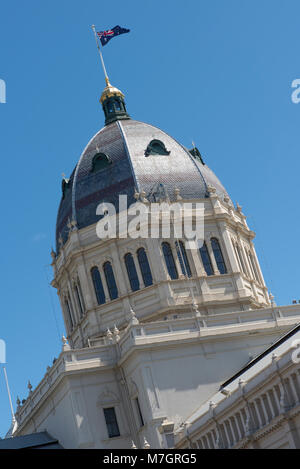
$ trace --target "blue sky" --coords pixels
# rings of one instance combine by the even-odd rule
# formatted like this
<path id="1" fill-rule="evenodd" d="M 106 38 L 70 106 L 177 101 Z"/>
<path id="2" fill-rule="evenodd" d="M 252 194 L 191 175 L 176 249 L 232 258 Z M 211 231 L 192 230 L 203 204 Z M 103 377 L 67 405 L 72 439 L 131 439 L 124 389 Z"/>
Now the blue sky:
<path id="1" fill-rule="evenodd" d="M 130 33 L 112 40 L 104 49 L 104 56 L 111 82 L 125 93 L 128 110 L 132 117 L 159 126 L 188 147 L 194 139 L 206 162 L 221 179 L 233 199 L 242 205 L 250 226 L 257 233 L 256 246 L 266 280 L 278 304 L 289 304 L 294 299 L 300 299 L 299 280 L 299 238 L 300 106 L 291 102 L 292 80 L 300 78 L 299 37 L 300 2 L 296 1 L 259 0 L 186 0 L 116 1 L 112 2 L 70 0 L 45 2 L 29 0 L 25 1 L 2 2 L 0 16 L 0 76 L 7 84 L 7 104 L 0 104 L 1 208 L 1 255 L 0 286 L 1 296 L 0 337 L 7 343 L 7 369 L 14 402 L 27 396 L 27 381 L 36 386 L 55 356 L 59 354 L 63 325 L 56 293 L 51 287 L 50 249 L 54 242 L 56 214 L 61 194 L 61 173 L 70 174 L 87 142 L 103 125 L 103 113 L 98 102 L 104 83 L 91 26 L 94 22 L 99 30 L 119 25 L 132 29 Z M 0 436 L 4 435 L 10 424 L 9 406 L 1 369 L 0 384 Z"/>

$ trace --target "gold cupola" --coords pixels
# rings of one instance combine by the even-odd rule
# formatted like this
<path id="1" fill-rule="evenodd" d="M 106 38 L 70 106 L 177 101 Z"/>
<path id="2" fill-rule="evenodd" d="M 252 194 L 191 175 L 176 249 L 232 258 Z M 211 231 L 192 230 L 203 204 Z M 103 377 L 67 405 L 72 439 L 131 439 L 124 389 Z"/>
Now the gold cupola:
<path id="1" fill-rule="evenodd" d="M 124 94 L 117 88 L 111 85 L 107 76 L 106 81 L 106 86 L 104 89 L 100 98 L 100 102 L 102 105 L 105 116 L 105 124 L 107 125 L 115 121 L 119 120 L 128 119 L 130 118 L 127 112 L 125 103 L 124 98 Z"/>

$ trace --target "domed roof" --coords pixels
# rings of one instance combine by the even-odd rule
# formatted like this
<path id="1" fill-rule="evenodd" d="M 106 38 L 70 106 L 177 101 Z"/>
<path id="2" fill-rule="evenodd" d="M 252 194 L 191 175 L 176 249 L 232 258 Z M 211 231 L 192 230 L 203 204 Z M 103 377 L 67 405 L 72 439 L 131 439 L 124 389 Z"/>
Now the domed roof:
<path id="1" fill-rule="evenodd" d="M 217 177 L 202 161 L 200 154 L 193 154 L 165 132 L 154 126 L 134 120 L 127 120 L 118 120 L 104 127 L 92 138 L 84 150 L 69 180 L 63 180 L 63 194 L 58 213 L 56 230 L 57 254 L 59 250 L 59 245 L 67 240 L 71 221 L 75 221 L 79 229 L 96 223 L 100 218 L 96 214 L 97 205 L 103 202 L 112 203 L 118 208 L 118 196 L 125 193 L 128 197 L 128 206 L 135 201 L 134 194 L 144 192 L 150 201 L 156 201 L 156 195 L 163 190 L 168 196 L 171 201 L 175 199 L 174 189 L 180 189 L 180 196 L 184 199 L 199 199 L 208 197 L 208 185 L 214 186 L 221 197 L 228 196 L 227 192 Z"/>

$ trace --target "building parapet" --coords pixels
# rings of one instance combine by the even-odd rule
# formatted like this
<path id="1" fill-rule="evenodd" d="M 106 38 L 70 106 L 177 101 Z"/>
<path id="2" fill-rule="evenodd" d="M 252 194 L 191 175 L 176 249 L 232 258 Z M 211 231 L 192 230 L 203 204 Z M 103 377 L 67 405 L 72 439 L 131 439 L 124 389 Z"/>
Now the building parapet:
<path id="1" fill-rule="evenodd" d="M 201 449 L 239 448 L 248 447 L 255 447 L 255 442 L 275 429 L 288 419 L 292 419 L 300 413 L 300 366 L 291 357 L 295 349 L 293 341 L 300 340 L 300 332 L 298 327 L 298 331 L 282 344 L 278 345 L 276 352 L 272 351 L 266 355 L 262 354 L 262 359 L 244 372 L 213 396 L 210 401 L 205 403 L 192 415 L 188 419 L 177 432 L 176 439 L 176 448 L 182 448 L 189 447 Z M 295 448 L 300 442 L 294 442 Z"/>
<path id="2" fill-rule="evenodd" d="M 90 346 L 82 349 L 64 349 L 52 367 L 48 367 L 45 376 L 34 390 L 31 389 L 25 403 L 17 408 L 16 416 L 19 427 L 23 424 L 34 409 L 41 405 L 45 397 L 54 386 L 67 374 L 79 372 L 84 369 L 92 371 L 104 367 L 112 367 L 126 358 L 127 354 L 134 351 L 136 347 L 158 345 L 164 346 L 173 341 L 195 341 L 221 335 L 228 336 L 236 334 L 269 329 L 280 328 L 285 331 L 300 321 L 300 305 L 291 305 L 278 308 L 268 308 L 257 310 L 252 310 L 230 313 L 225 313 L 207 316 L 196 315 L 141 324 L 129 324 L 126 329 L 118 333 L 90 339 Z"/>

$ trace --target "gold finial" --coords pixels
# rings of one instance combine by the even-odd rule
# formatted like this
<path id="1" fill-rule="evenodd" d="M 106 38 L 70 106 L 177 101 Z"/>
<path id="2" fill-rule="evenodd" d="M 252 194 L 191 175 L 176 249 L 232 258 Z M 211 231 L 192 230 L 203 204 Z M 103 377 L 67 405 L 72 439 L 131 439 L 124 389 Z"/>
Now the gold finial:
<path id="1" fill-rule="evenodd" d="M 120 96 L 123 98 L 124 98 L 124 94 L 117 88 L 111 85 L 109 81 L 108 77 L 105 78 L 106 82 L 106 85 L 100 98 L 100 103 L 101 103 L 107 98 L 114 96 Z"/>

